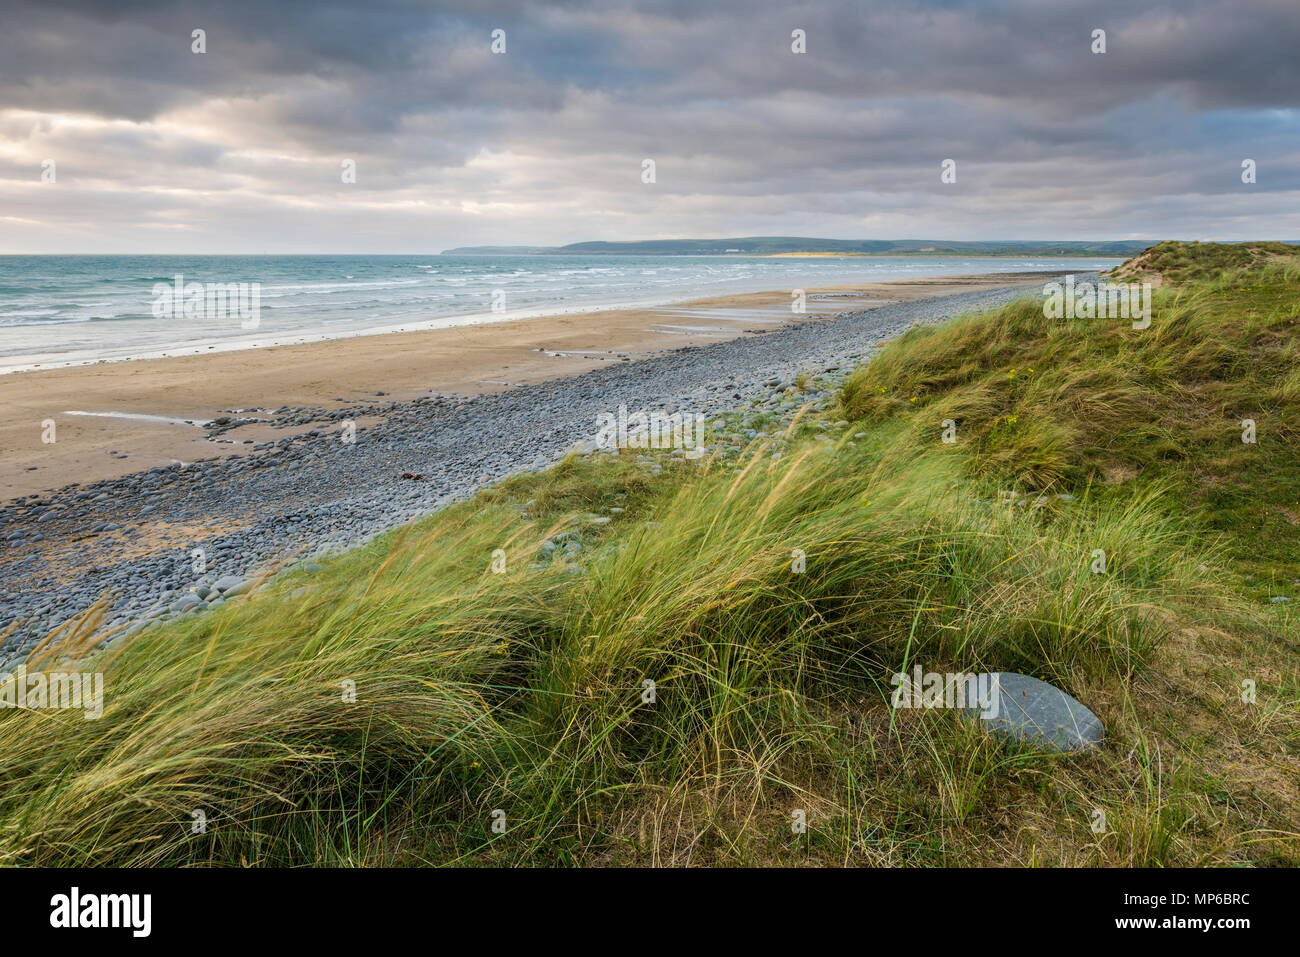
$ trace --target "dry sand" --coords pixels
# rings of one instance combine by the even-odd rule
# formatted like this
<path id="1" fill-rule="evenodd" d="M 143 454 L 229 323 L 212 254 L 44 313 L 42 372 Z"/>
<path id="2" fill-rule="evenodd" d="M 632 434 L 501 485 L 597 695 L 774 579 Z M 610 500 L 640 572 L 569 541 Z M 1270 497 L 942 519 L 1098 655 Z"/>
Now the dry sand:
<path id="1" fill-rule="evenodd" d="M 525 319 L 486 325 L 365 336 L 232 352 L 128 361 L 0 375 L 0 406 L 8 412 L 0 421 L 0 500 L 79 483 L 120 476 L 171 463 L 247 450 L 230 440 L 283 438 L 289 432 L 249 425 L 210 442 L 201 428 L 182 423 L 99 416 L 76 416 L 68 412 L 120 413 L 206 421 L 234 410 L 304 407 L 330 409 L 384 392 L 388 401 L 435 393 L 476 394 L 580 373 L 612 361 L 635 360 L 667 351 L 771 330 L 791 321 L 813 321 L 836 313 L 900 301 L 1022 284 L 1040 277 L 1038 273 L 916 279 L 808 290 L 807 313 L 792 314 L 788 291 L 733 295 L 693 300 L 670 307 L 617 310 Z M 43 421 L 56 422 L 56 443 L 42 443 Z"/>

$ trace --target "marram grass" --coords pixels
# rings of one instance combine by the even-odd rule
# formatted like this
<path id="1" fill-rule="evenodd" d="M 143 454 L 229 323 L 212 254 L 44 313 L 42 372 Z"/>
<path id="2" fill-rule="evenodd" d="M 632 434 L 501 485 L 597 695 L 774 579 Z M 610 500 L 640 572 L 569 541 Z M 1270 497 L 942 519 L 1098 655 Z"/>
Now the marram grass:
<path id="1" fill-rule="evenodd" d="M 1149 338 L 1084 322 L 1049 328 L 1032 303 L 909 333 L 847 380 L 840 405 L 815 424 L 808 415 L 732 454 L 689 463 L 663 456 L 664 473 L 652 474 L 632 456 L 571 458 L 548 472 L 513 480 L 329 562 L 314 576 L 290 570 L 222 610 L 147 630 L 76 666 L 105 671 L 104 717 L 49 710 L 0 714 L 0 862 L 11 865 L 844 864 L 1194 864 L 1295 861 L 1295 779 L 1264 769 L 1297 767 L 1295 631 L 1284 610 L 1254 601 L 1235 556 L 1249 549 L 1205 482 L 1241 451 L 1217 440 L 1197 400 L 1294 410 L 1295 300 L 1277 292 L 1293 274 L 1275 265 L 1241 277 L 1161 290 Z M 953 712 L 891 712 L 889 675 L 917 664 L 934 671 L 1012 670 L 1033 673 L 1079 696 L 1107 722 L 1107 740 L 1097 753 L 1063 758 L 1003 744 Z M 79 657 L 97 623 L 93 614 L 50 641 L 28 667 Z M 1296 452 L 1271 435 L 1256 494 L 1282 494 Z M 1253 667 L 1265 705 L 1251 713 L 1237 699 L 1240 673 Z M 957 443 L 940 442 L 941 420 L 958 421 Z M 594 525 L 587 516 L 617 503 L 611 524 Z M 1088 826 L 1099 808 L 1111 823 L 1100 836 Z"/>

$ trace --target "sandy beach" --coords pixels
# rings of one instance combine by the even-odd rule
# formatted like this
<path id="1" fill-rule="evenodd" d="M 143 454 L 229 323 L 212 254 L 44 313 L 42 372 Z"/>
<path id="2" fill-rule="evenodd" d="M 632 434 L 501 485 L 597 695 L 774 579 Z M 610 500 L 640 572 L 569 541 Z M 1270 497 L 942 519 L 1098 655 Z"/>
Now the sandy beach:
<path id="1" fill-rule="evenodd" d="M 0 506 L 0 656 L 13 655 L 101 599 L 110 602 L 106 627 L 132 627 L 205 608 L 220 594 L 286 562 L 348 549 L 513 474 L 545 468 L 572 452 L 591 453 L 598 417 L 619 408 L 693 412 L 709 421 L 732 414 L 789 416 L 805 403 L 832 402 L 839 379 L 908 328 L 1038 294 L 1048 273 L 917 281 L 810 292 L 808 313 L 791 317 L 787 293 L 733 296 L 673 306 L 404 334 L 386 334 L 259 350 L 95 365 L 0 376 L 15 415 L 5 425 L 7 494 Z M 42 420 L 55 419 L 58 442 L 41 444 Z M 191 567 L 195 553 L 203 557 L 200 576 Z"/>
<path id="2" fill-rule="evenodd" d="M 668 307 L 610 310 L 423 331 L 364 336 L 258 349 L 18 372 L 0 376 L 0 400 L 10 412 L 0 423 L 0 500 L 127 475 L 171 463 L 248 452 L 255 444 L 294 433 L 254 422 L 212 437 L 197 425 L 242 411 L 246 419 L 287 406 L 329 410 L 369 400 L 405 401 L 432 394 L 476 395 L 571 376 L 612 363 L 640 360 L 680 349 L 768 332 L 793 323 L 820 321 L 831 315 L 894 303 L 1023 284 L 1041 278 L 1040 273 L 1000 273 L 977 276 L 941 277 L 808 289 L 806 313 L 791 313 L 789 290 L 694 299 Z M 44 421 L 56 422 L 56 442 L 43 442 Z"/>

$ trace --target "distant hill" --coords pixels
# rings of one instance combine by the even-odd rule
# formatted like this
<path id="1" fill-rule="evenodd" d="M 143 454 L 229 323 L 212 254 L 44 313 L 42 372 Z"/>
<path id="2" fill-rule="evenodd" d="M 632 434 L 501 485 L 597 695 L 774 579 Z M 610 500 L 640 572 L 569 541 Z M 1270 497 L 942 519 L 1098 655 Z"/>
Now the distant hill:
<path id="1" fill-rule="evenodd" d="M 444 250 L 444 255 L 754 255 L 811 254 L 868 255 L 1108 256 L 1127 257 L 1152 245 L 1154 240 L 1097 242 L 1003 241 L 847 240 L 797 237 L 742 237 L 744 238 L 653 240 L 622 242 L 589 241 L 554 247 L 524 246 L 471 246 Z"/>

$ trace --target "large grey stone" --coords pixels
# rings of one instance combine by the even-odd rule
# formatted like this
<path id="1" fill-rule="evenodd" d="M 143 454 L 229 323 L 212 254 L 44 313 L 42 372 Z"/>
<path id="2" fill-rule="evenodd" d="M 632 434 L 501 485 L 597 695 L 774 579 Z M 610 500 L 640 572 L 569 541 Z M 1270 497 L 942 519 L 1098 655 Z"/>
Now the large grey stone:
<path id="1" fill-rule="evenodd" d="M 253 587 L 255 583 L 253 579 L 245 579 L 221 592 L 221 598 L 233 598 L 244 594 L 250 591 Z"/>
<path id="2" fill-rule="evenodd" d="M 1011 672 L 999 672 L 979 676 L 980 701 L 978 707 L 971 709 L 991 732 L 1032 745 L 1061 751 L 1082 750 L 1098 745 L 1104 737 L 1104 724 L 1094 713 L 1077 700 L 1057 687 L 1030 676 Z"/>

